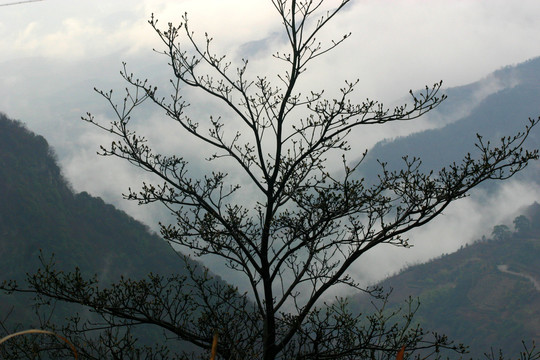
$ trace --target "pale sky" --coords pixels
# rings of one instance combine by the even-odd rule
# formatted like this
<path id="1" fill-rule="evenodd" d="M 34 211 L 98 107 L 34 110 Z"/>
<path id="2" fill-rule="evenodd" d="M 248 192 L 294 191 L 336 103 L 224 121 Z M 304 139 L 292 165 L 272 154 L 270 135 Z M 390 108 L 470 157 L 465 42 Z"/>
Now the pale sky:
<path id="1" fill-rule="evenodd" d="M 138 183 L 142 175 L 124 163 L 95 156 L 98 146 L 108 142 L 106 135 L 79 120 L 87 111 L 106 118 L 111 113 L 105 101 L 93 92 L 93 86 L 107 90 L 113 88 L 119 92 L 125 87 L 119 75 L 122 61 L 126 61 L 130 70 L 158 85 L 166 84 L 169 75 L 165 57 L 157 55 L 152 49 L 161 49 L 160 41 L 147 22 L 153 12 L 164 27 L 168 22 L 179 23 L 183 12 L 188 11 L 191 29 L 202 39 L 205 31 L 214 37 L 216 52 L 226 53 L 233 62 L 245 56 L 251 60 L 248 74 L 274 76 L 279 67 L 269 54 L 283 48 L 282 26 L 269 0 L 98 0 L 45 0 L 0 8 L 0 111 L 27 124 L 30 129 L 46 137 L 57 150 L 64 172 L 77 191 L 85 190 L 116 205 L 155 228 L 155 218 L 148 210 L 121 200 L 121 193 Z M 447 88 L 477 81 L 503 66 L 515 64 L 540 55 L 540 0 L 354 0 L 326 29 L 321 40 L 339 39 L 349 31 L 353 36 L 331 53 L 313 63 L 303 85 L 307 89 L 327 89 L 330 94 L 341 86 L 344 80 L 361 79 L 357 93 L 358 99 L 373 98 L 392 102 L 407 95 L 408 89 L 418 89 L 442 80 Z M 198 152 L 186 139 L 180 139 L 173 124 L 164 121 L 162 114 L 150 111 L 139 123 L 140 127 L 158 140 L 164 149 L 191 154 Z M 372 133 L 356 135 L 367 148 L 386 136 L 397 135 L 378 127 Z M 427 125 L 420 120 L 417 127 L 402 131 L 415 131 Z M 203 105 L 195 110 L 203 116 L 208 116 Z M 438 252 L 436 245 L 426 257 Z M 415 261 L 415 255 L 410 255 L 405 261 Z M 328 7 L 339 1 L 327 0 Z M 1 0 L 0 5 L 12 2 Z"/>

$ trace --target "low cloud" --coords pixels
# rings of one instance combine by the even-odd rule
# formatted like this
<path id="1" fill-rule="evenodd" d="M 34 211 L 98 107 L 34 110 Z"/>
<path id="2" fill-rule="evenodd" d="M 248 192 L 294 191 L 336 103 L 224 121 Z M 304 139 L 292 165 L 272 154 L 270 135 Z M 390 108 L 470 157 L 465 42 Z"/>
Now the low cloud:
<path id="1" fill-rule="evenodd" d="M 489 237 L 494 226 L 500 224 L 507 224 L 513 230 L 512 220 L 524 211 L 527 206 L 540 199 L 540 184 L 530 183 L 514 180 L 510 180 L 498 185 L 495 190 L 489 191 L 479 189 L 472 192 L 471 196 L 458 200 L 446 209 L 442 215 L 427 225 L 411 232 L 407 235 L 410 240 L 411 248 L 403 248 L 390 245 L 379 245 L 360 259 L 353 267 L 350 273 L 358 281 L 365 285 L 370 285 L 398 272 L 406 266 L 424 262 L 439 256 L 457 251 L 460 247 L 471 243 L 485 235 Z"/>

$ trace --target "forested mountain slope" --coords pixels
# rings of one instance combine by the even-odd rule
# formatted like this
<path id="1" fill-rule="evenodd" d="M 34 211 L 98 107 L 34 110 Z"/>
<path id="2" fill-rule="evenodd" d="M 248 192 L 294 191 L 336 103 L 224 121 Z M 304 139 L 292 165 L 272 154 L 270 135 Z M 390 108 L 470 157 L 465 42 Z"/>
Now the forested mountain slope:
<path id="1" fill-rule="evenodd" d="M 54 153 L 43 137 L 33 134 L 20 123 L 9 119 L 0 114 L 0 235 L 0 255 L 3 260 L 0 266 L 3 278 L 18 277 L 26 272 L 34 270 L 41 249 L 46 257 L 54 254 L 62 268 L 68 269 L 77 264 L 83 272 L 92 273 L 97 272 L 102 278 L 116 278 L 121 275 L 140 277 L 151 271 L 165 273 L 178 271 L 176 253 L 158 236 L 149 232 L 147 227 L 100 199 L 91 196 L 85 192 L 74 194 L 58 167 Z"/>
<path id="2" fill-rule="evenodd" d="M 521 340 L 525 340 L 530 346 L 532 340 L 540 341 L 540 260 L 540 206 L 536 203 L 527 210 L 526 215 L 516 218 L 517 229 L 513 232 L 506 226 L 496 226 L 491 238 L 486 237 L 451 254 L 444 255 L 427 263 L 412 266 L 380 283 L 386 289 L 393 289 L 390 299 L 389 307 L 398 307 L 410 296 L 420 299 L 420 307 L 415 320 L 425 329 L 435 330 L 463 343 L 471 346 L 471 357 L 478 358 L 492 347 L 497 352 L 499 348 L 503 349 L 505 354 L 515 356 L 522 348 Z M 369 299 L 359 295 L 349 301 L 356 310 L 369 310 Z"/>
<path id="3" fill-rule="evenodd" d="M 100 199 L 92 196 L 85 192 L 75 194 L 61 173 L 52 150 L 44 138 L 31 132 L 20 122 L 11 120 L 0 113 L 0 259 L 0 280 L 16 280 L 23 284 L 27 273 L 33 273 L 40 266 L 39 253 L 48 262 L 54 254 L 56 268 L 71 272 L 78 266 L 86 278 L 96 274 L 100 282 L 105 285 L 124 276 L 133 280 L 146 278 L 149 273 L 167 275 L 175 273 L 187 275 L 183 262 L 175 251 L 159 236 L 151 233 L 147 227 Z M 0 322 L 7 327 L 0 332 L 12 332 L 16 325 L 24 329 L 42 326 L 34 311 L 32 296 L 24 294 L 7 295 L 0 291 Z M 62 322 L 65 317 L 74 315 L 78 312 L 89 313 L 80 307 L 59 302 L 55 305 L 54 322 Z M 152 344 L 152 338 L 165 341 L 161 330 L 144 331 L 142 337 Z"/>

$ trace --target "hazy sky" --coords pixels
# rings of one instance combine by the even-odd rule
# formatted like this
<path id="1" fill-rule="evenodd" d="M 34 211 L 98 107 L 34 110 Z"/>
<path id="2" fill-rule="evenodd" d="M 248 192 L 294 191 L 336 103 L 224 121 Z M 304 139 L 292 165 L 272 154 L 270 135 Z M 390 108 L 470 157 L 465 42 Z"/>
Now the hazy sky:
<path id="1" fill-rule="evenodd" d="M 142 176 L 121 162 L 95 156 L 98 145 L 108 142 L 105 135 L 78 119 L 88 111 L 107 119 L 111 112 L 105 101 L 93 92 L 93 87 L 122 90 L 124 86 L 118 73 L 124 60 L 131 70 L 158 85 L 165 84 L 169 76 L 165 57 L 157 55 L 152 49 L 162 49 L 159 40 L 147 22 L 153 12 L 164 27 L 168 22 L 179 23 L 185 10 L 189 13 L 190 25 L 200 39 L 206 31 L 214 37 L 216 53 L 227 53 L 233 62 L 245 57 L 250 57 L 249 75 L 274 75 L 280 67 L 269 55 L 284 46 L 281 24 L 269 0 L 108 0 L 46 0 L 37 2 L 0 7 L 0 111 L 25 122 L 30 129 L 45 136 L 57 150 L 65 173 L 77 191 L 85 190 L 118 205 L 137 218 L 151 223 L 154 219 L 150 212 L 120 200 L 122 191 L 138 183 Z M 353 36 L 332 53 L 314 62 L 302 87 L 327 90 L 330 94 L 343 84 L 342 79 L 360 79 L 357 95 L 359 99 L 371 98 L 395 101 L 414 89 L 443 80 L 447 88 L 473 82 L 504 66 L 518 63 L 540 55 L 540 0 L 400 0 L 354 0 L 326 30 L 321 40 L 337 39 L 351 31 Z M 174 125 L 163 120 L 162 114 L 151 111 L 142 115 L 137 125 L 158 140 L 162 149 L 191 154 L 199 150 L 179 135 Z M 396 135 L 377 127 L 372 133 L 357 135 L 366 148 L 385 136 Z M 424 257 L 459 246 L 445 242 L 429 248 Z M 411 252 L 402 258 L 410 263 L 419 257 Z M 535 191 L 518 184 L 512 184 L 519 191 Z M 451 214 L 441 226 L 452 227 Z M 200 106 L 195 111 L 203 117 L 207 108 Z M 417 130 L 426 124 L 420 121 L 418 126 L 405 131 Z M 396 256 L 394 252 L 385 252 L 381 257 Z M 338 4 L 337 0 L 328 0 L 327 5 Z M 0 0 L 0 5 L 15 2 Z M 498 196 L 511 196 L 503 191 Z M 474 212 L 474 203 L 467 210 Z M 195 102 L 200 105 L 203 101 L 196 98 Z"/>

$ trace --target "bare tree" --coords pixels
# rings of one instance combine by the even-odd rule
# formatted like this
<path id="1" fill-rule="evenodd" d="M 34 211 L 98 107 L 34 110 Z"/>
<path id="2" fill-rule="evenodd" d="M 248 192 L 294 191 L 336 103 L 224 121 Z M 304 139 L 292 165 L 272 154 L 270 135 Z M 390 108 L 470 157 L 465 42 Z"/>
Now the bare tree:
<path id="1" fill-rule="evenodd" d="M 124 280 L 107 290 L 97 290 L 95 282 L 82 279 L 80 275 L 59 273 L 51 266 L 30 278 L 32 290 L 53 298 L 86 305 L 103 315 L 108 325 L 114 327 L 141 323 L 154 324 L 199 347 L 209 349 L 215 332 L 220 336 L 218 352 L 225 359 L 251 358 L 342 359 L 391 356 L 404 345 L 409 350 L 452 345 L 443 337 L 436 337 L 428 344 L 421 329 L 409 325 L 384 327 L 384 315 L 366 320 L 348 312 L 344 300 L 328 304 L 321 300 L 339 284 L 363 290 L 348 274 L 352 264 L 373 247 L 386 243 L 407 247 L 406 233 L 433 220 L 452 202 L 465 196 L 472 189 L 488 179 L 506 179 L 524 168 L 539 153 L 521 149 L 536 120 L 530 120 L 523 133 L 503 138 L 496 147 L 478 137 L 477 152 L 436 172 L 423 173 L 419 169 L 420 160 L 404 158 L 403 169 L 391 172 L 382 164 L 377 184 L 367 185 L 357 174 L 363 160 L 351 164 L 344 156 L 350 148 L 346 138 L 362 127 L 416 119 L 440 104 L 446 98 L 440 94 L 441 82 L 418 93 L 410 92 L 412 102 L 391 110 L 376 101 L 352 102 L 351 95 L 359 81 L 345 81 L 337 99 L 327 99 L 321 89 L 302 94 L 297 90 L 310 63 L 342 43 L 350 34 L 328 44 L 319 43 L 317 36 L 351 0 L 341 0 L 332 10 L 322 11 L 325 0 L 271 0 L 282 21 L 290 52 L 273 54 L 275 60 L 286 63 L 288 70 L 278 75 L 280 83 L 274 84 L 264 76 L 250 76 L 247 59 L 237 68 L 212 50 L 212 38 L 207 35 L 204 43 L 197 42 L 184 15 L 182 23 L 161 29 L 153 15 L 149 22 L 163 42 L 173 75 L 171 82 L 174 90 L 170 97 L 161 97 L 156 87 L 135 77 L 124 68 L 122 75 L 130 87 L 122 104 L 116 105 L 111 92 L 99 91 L 110 103 L 118 118 L 110 124 L 104 124 L 89 114 L 85 120 L 116 136 L 110 147 L 101 147 L 101 155 L 119 157 L 156 176 L 156 183 L 144 183 L 140 191 L 129 190 L 126 198 L 144 204 L 157 202 L 166 206 L 176 217 L 175 224 L 161 225 L 162 237 L 202 258 L 211 254 L 223 259 L 229 268 L 247 279 L 249 283 L 246 293 L 214 281 L 207 272 L 190 268 L 191 280 L 154 276 L 139 282 Z M 239 195 L 240 185 L 230 180 L 227 173 L 213 172 L 195 179 L 182 156 L 167 156 L 153 152 L 148 141 L 133 130 L 129 123 L 137 106 L 149 101 L 156 105 L 189 136 L 216 152 L 209 160 L 232 159 L 230 171 L 241 174 L 255 188 L 255 206 L 247 206 Z M 197 121 L 189 117 L 189 109 L 181 94 L 186 87 L 196 89 L 226 105 L 242 123 L 243 129 L 231 130 L 219 116 Z M 343 154 L 343 172 L 331 174 L 327 168 L 327 156 Z"/>

